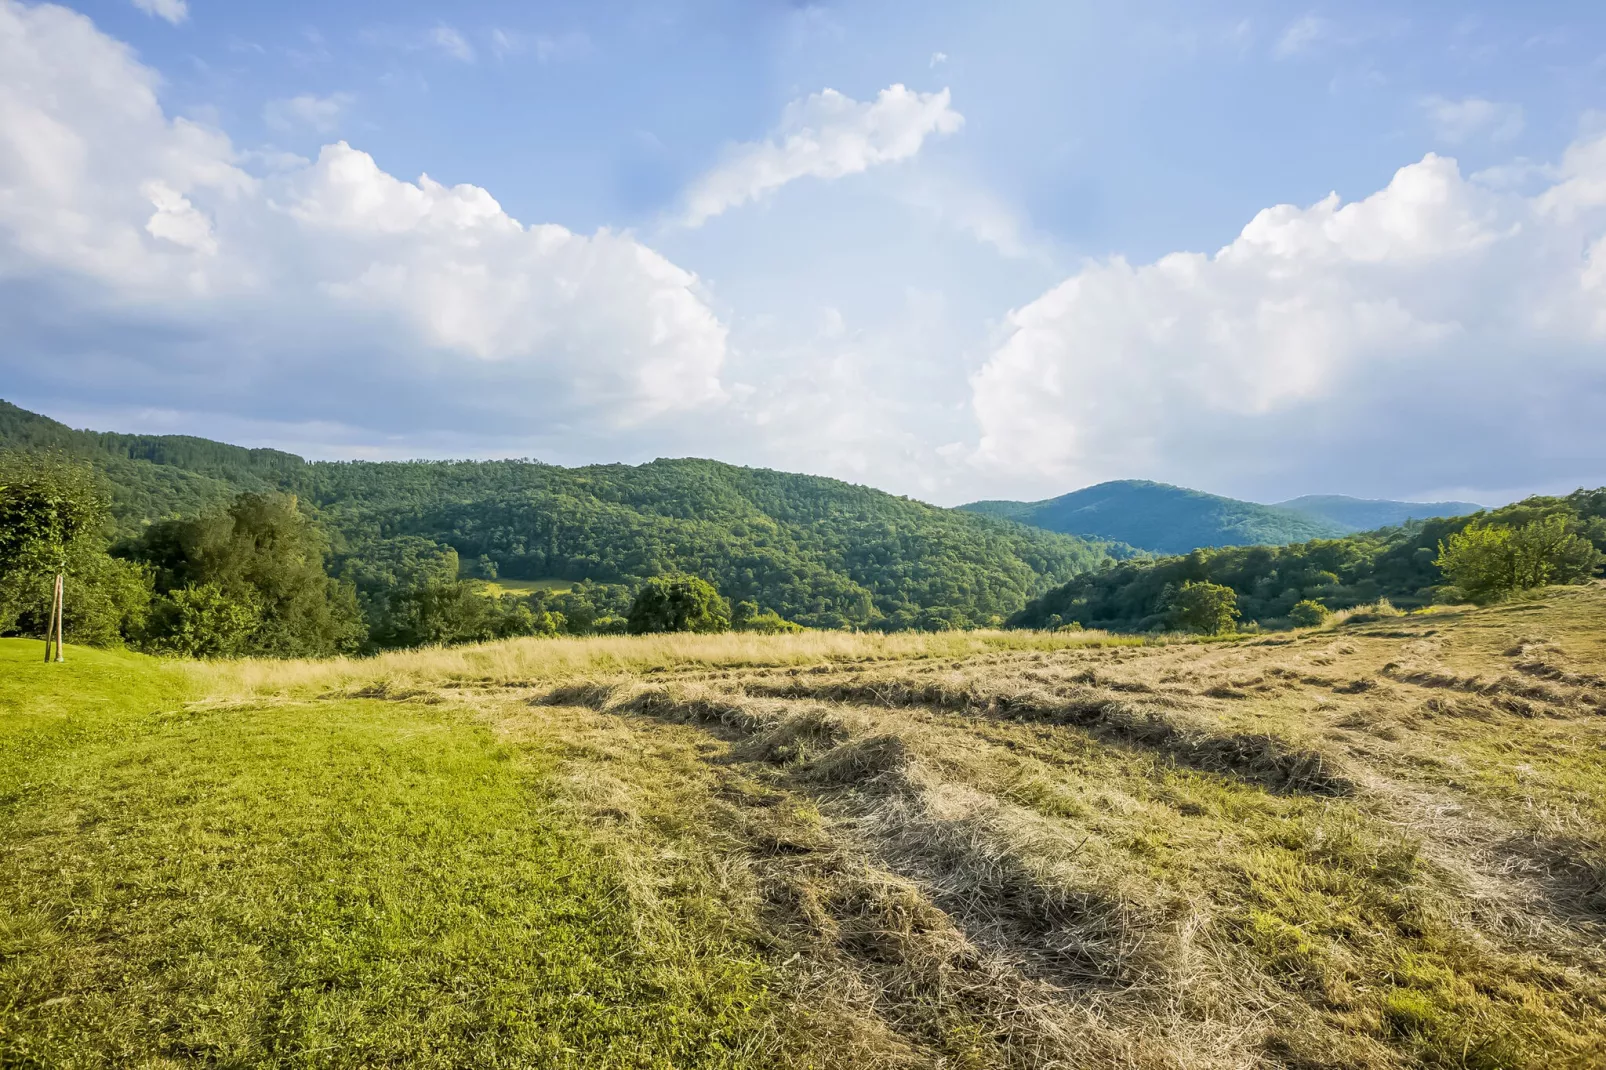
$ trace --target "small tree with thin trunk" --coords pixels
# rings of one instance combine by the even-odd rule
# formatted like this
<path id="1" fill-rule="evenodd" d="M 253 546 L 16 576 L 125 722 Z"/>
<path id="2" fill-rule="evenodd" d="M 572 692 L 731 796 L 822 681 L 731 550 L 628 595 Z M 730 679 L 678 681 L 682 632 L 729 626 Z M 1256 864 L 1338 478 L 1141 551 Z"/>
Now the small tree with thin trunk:
<path id="1" fill-rule="evenodd" d="M 46 615 L 46 660 L 50 660 L 53 643 L 56 661 L 63 660 L 65 580 L 76 572 L 87 556 L 100 553 L 99 539 L 108 517 L 109 503 L 91 466 L 57 454 L 37 455 L 8 452 L 0 455 L 0 580 L 51 580 L 50 610 Z"/>

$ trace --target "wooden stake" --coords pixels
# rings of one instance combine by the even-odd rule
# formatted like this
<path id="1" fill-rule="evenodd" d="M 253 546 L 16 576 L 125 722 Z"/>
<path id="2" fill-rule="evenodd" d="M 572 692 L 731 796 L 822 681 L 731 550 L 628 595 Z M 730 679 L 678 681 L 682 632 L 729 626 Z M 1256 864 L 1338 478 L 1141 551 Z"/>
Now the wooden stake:
<path id="1" fill-rule="evenodd" d="M 45 638 L 46 644 L 44 661 L 48 664 L 52 659 L 52 646 L 56 632 L 56 615 L 58 607 L 58 589 L 53 585 L 50 607 Z"/>
<path id="2" fill-rule="evenodd" d="M 56 618 L 57 626 L 56 649 L 56 662 L 64 662 L 64 575 L 58 573 L 56 581 Z"/>

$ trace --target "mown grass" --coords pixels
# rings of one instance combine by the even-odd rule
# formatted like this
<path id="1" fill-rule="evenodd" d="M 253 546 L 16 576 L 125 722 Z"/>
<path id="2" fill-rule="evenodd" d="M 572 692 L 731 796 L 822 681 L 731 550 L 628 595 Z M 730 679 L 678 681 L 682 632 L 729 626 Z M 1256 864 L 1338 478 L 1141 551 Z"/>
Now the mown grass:
<path id="1" fill-rule="evenodd" d="M 71 650 L 67 666 L 28 665 L 35 644 L 1 643 L 6 789 L 0 838 L 0 1065 L 79 1067 L 114 1065 L 763 1066 L 783 1048 L 764 966 L 748 943 L 717 925 L 700 887 L 671 890 L 643 910 L 626 875 L 551 803 L 553 755 L 541 746 L 512 747 L 460 711 L 365 701 L 194 709 L 179 705 L 169 668 L 139 657 Z M 72 728 L 70 743 L 52 747 L 50 734 Z"/>

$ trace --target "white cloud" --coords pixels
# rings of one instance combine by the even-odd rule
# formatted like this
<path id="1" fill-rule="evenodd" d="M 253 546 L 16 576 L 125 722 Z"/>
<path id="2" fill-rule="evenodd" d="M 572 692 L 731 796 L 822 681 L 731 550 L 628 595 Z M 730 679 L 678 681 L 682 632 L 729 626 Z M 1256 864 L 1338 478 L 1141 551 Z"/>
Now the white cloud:
<path id="1" fill-rule="evenodd" d="M 188 16 L 187 0 L 132 0 L 135 7 L 153 17 L 158 17 L 176 25 L 186 20 Z"/>
<path id="2" fill-rule="evenodd" d="M 1303 53 L 1320 41 L 1333 35 L 1334 25 L 1327 19 L 1308 14 L 1289 25 L 1274 46 L 1274 54 L 1280 58 L 1287 58 Z"/>
<path id="3" fill-rule="evenodd" d="M 932 53 L 929 62 L 929 68 L 934 68 L 948 61 L 949 57 L 945 52 L 937 51 Z"/>
<path id="4" fill-rule="evenodd" d="M 1474 97 L 1456 100 L 1435 95 L 1422 98 L 1420 106 L 1442 142 L 1455 145 L 1483 136 L 1496 142 L 1509 140 L 1519 135 L 1524 127 L 1524 112 L 1521 106 L 1513 103 L 1500 103 Z"/>
<path id="5" fill-rule="evenodd" d="M 81 335 L 102 322 L 129 364 L 101 370 L 97 385 L 113 390 L 117 374 L 141 390 L 172 388 L 173 365 L 135 368 L 138 329 L 197 347 L 192 388 L 234 392 L 222 405 L 271 404 L 273 395 L 348 404 L 381 391 L 414 409 L 387 414 L 393 420 L 457 419 L 472 411 L 522 423 L 572 420 L 618 428 L 721 401 L 727 329 L 707 306 L 696 277 L 630 237 L 605 230 L 586 236 L 555 225 L 523 226 L 479 187 L 399 180 L 344 142 L 325 146 L 315 162 L 280 156 L 266 173 L 253 176 L 225 134 L 164 114 L 155 94 L 156 75 L 82 16 L 63 8 L 0 1 L 0 168 L 0 314 L 21 332 L 34 312 L 16 286 L 52 284 L 55 313 L 72 317 Z M 67 376 L 84 356 L 65 353 L 54 364 Z M 139 329 L 116 326 L 133 315 Z"/>
<path id="6" fill-rule="evenodd" d="M 1606 143 L 1606 137 L 1573 146 L 1554 185 L 1534 198 L 1498 191 L 1463 178 L 1454 160 L 1432 155 L 1399 171 L 1385 189 L 1346 205 L 1335 194 L 1305 209 L 1284 205 L 1264 210 L 1217 254 L 1175 253 L 1139 267 L 1120 259 L 1094 262 L 1009 316 L 1000 340 L 972 381 L 974 411 L 982 437 L 971 459 L 984 470 L 1062 487 L 1140 474 L 1206 483 L 1271 470 L 1305 473 L 1345 464 L 1350 475 L 1371 465 L 1380 486 L 1407 464 L 1426 481 L 1531 480 L 1545 467 L 1582 479 L 1606 446 L 1602 424 L 1577 415 L 1606 396 L 1606 237 Z"/>
<path id="7" fill-rule="evenodd" d="M 790 105 L 775 136 L 769 140 L 735 146 L 720 165 L 696 181 L 687 195 L 683 223 L 694 227 L 727 210 L 755 200 L 796 179 L 810 177 L 833 179 L 866 171 L 873 166 L 914 157 L 928 136 L 957 132 L 964 118 L 950 107 L 950 92 L 916 93 L 898 83 L 882 91 L 874 102 L 861 103 L 829 89 Z"/>
<path id="8" fill-rule="evenodd" d="M 304 94 L 291 98 L 270 101 L 263 108 L 263 120 L 270 128 L 283 132 L 292 132 L 305 129 L 324 134 L 333 132 L 339 125 L 341 118 L 352 102 L 350 94 L 338 93 L 326 97 Z"/>
<path id="9" fill-rule="evenodd" d="M 464 62 L 473 62 L 476 58 L 474 49 L 462 35 L 454 28 L 441 23 L 428 32 L 428 39 L 432 45 L 449 57 Z"/>

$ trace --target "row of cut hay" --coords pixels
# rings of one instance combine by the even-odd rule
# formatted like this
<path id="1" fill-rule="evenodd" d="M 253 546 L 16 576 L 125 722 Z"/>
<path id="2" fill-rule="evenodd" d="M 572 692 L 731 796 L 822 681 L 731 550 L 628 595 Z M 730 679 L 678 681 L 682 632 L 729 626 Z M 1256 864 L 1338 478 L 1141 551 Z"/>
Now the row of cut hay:
<path id="1" fill-rule="evenodd" d="M 1052 689 L 982 686 L 957 675 L 936 681 L 861 674 L 830 677 L 815 675 L 748 682 L 747 691 L 780 698 L 809 698 L 897 707 L 919 706 L 965 713 L 1069 725 L 1088 730 L 1101 738 L 1160 750 L 1186 766 L 1256 781 L 1274 790 L 1329 795 L 1348 795 L 1356 786 L 1337 757 L 1267 733 L 1231 733 L 1208 729 L 1177 712 L 1181 704 L 1136 700 L 1105 687 L 1071 686 Z"/>
<path id="2" fill-rule="evenodd" d="M 1491 680 L 1476 676 L 1466 676 L 1431 668 L 1412 668 L 1391 663 L 1383 667 L 1383 674 L 1391 679 L 1420 687 L 1451 690 L 1488 697 L 1503 695 L 1539 701 L 1558 708 L 1576 707 L 1580 704 L 1599 706 L 1606 705 L 1606 699 L 1586 687 L 1579 686 L 1558 676 L 1549 677 L 1554 683 L 1505 674 Z"/>
<path id="3" fill-rule="evenodd" d="M 1198 955 L 1188 954 L 1185 922 L 1163 916 L 1125 876 L 1082 850 L 1066 829 L 1023 807 L 944 779 L 910 738 L 861 712 L 815 703 L 805 705 L 684 684 L 654 685 L 625 681 L 557 689 L 542 700 L 705 724 L 735 731 L 738 755 L 787 765 L 791 783 L 814 794 L 836 814 L 838 828 L 863 864 L 841 866 L 792 893 L 798 907 L 847 954 L 880 977 L 882 1014 L 910 1015 L 909 1001 L 928 1002 L 940 994 L 997 1023 L 996 1036 L 1010 1066 L 1128 1065 L 1148 1067 L 1234 1065 L 1247 1056 L 1241 1049 L 1219 1063 L 1226 1007 L 1243 1004 L 1245 992 L 1226 998 Z M 1194 1035 L 1211 1038 L 1194 1050 Z"/>

